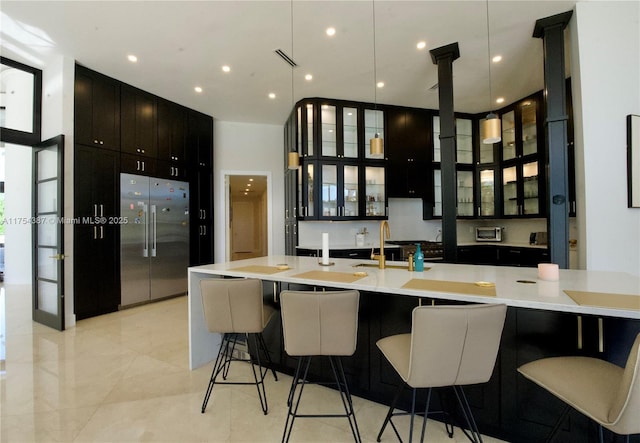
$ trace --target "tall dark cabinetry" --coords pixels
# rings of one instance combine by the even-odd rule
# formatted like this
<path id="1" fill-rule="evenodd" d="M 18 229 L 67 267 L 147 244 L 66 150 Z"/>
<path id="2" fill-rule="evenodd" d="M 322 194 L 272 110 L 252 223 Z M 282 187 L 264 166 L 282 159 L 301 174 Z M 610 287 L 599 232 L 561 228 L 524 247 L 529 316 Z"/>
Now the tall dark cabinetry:
<path id="1" fill-rule="evenodd" d="M 213 128 L 213 122 L 212 118 L 194 111 L 190 111 L 188 117 L 188 126 L 187 147 L 189 154 L 190 183 L 191 195 L 191 249 L 190 253 L 191 259 L 191 265 L 207 264 L 213 262 L 213 207 L 212 201 L 213 187 L 213 152 L 212 148 Z"/>
<path id="2" fill-rule="evenodd" d="M 120 276 L 120 223 L 136 223 L 120 217 L 120 173 L 130 173 L 190 182 L 190 260 L 192 265 L 213 263 L 213 218 L 212 214 L 213 164 L 213 118 L 207 116 L 120 82 L 81 66 L 76 66 L 75 93 L 75 118 L 74 201 L 75 213 L 73 265 L 74 269 L 74 302 L 76 318 L 81 319 L 114 311 L 121 305 Z"/>
<path id="3" fill-rule="evenodd" d="M 110 312 L 117 311 L 120 301 L 119 252 L 119 226 L 111 221 L 118 215 L 119 152 L 77 145 L 75 151 L 75 167 L 74 194 L 75 216 L 79 222 L 74 225 L 74 300 L 76 319 L 81 319 Z"/>

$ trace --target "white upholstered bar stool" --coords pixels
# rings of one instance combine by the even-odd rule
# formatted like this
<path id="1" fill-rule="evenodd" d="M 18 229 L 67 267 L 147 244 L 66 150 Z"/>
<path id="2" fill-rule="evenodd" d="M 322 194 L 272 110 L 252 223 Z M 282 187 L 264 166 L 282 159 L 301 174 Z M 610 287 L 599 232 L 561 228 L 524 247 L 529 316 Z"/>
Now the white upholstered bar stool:
<path id="1" fill-rule="evenodd" d="M 375 343 L 403 381 L 400 385 L 377 437 L 379 443 L 388 423 L 390 423 L 398 439 L 402 441 L 392 418 L 399 415 L 410 415 L 409 441 L 413 440 L 413 428 L 416 411 L 416 390 L 423 388 L 428 389 L 420 442 L 424 439 L 432 387 L 452 386 L 470 432 L 463 431 L 473 443 L 482 441 L 462 386 L 487 382 L 491 377 L 499 348 L 506 312 L 506 305 L 498 304 L 478 305 L 444 306 L 420 306 L 413 309 L 411 333 L 394 335 L 380 339 Z M 394 412 L 395 406 L 405 386 L 412 388 L 412 404 L 410 412 Z"/>
<path id="2" fill-rule="evenodd" d="M 353 355 L 356 349 L 358 325 L 359 292 L 355 290 L 318 292 L 306 291 L 284 291 L 280 293 L 281 312 L 285 350 L 289 356 L 299 357 L 288 400 L 289 407 L 282 442 L 288 442 L 296 418 L 329 417 L 346 417 L 348 421 L 356 443 L 361 441 L 351 398 L 340 357 Z M 335 382 L 330 384 L 337 386 L 345 413 L 343 414 L 298 414 L 303 388 L 308 384 L 307 377 L 311 361 L 313 356 L 326 356 L 330 363 Z"/>
<path id="3" fill-rule="evenodd" d="M 537 384 L 567 404 L 566 408 L 557 421 L 547 440 L 551 441 L 570 409 L 574 408 L 599 424 L 599 439 L 603 441 L 603 427 L 617 434 L 629 436 L 640 432 L 640 334 L 638 334 L 631 349 L 624 368 L 597 358 L 577 356 L 555 357 L 545 358 L 524 364 L 517 369 L 523 376 Z"/>
<path id="4" fill-rule="evenodd" d="M 202 413 L 204 413 L 215 384 L 231 384 L 240 385 L 255 384 L 263 412 L 267 415 L 268 409 L 264 380 L 268 369 L 263 368 L 260 353 L 271 364 L 271 359 L 262 335 L 265 328 L 275 311 L 272 307 L 263 303 L 262 282 L 258 279 L 228 279 L 214 278 L 201 280 L 200 284 L 204 314 L 208 331 L 224 334 L 217 356 L 202 406 Z M 250 362 L 254 381 L 226 381 L 232 360 Z M 236 350 L 236 346 L 241 337 L 245 338 L 249 357 L 243 359 Z M 276 372 L 272 369 L 273 375 L 277 382 Z M 217 380 L 220 375 L 223 381 Z"/>

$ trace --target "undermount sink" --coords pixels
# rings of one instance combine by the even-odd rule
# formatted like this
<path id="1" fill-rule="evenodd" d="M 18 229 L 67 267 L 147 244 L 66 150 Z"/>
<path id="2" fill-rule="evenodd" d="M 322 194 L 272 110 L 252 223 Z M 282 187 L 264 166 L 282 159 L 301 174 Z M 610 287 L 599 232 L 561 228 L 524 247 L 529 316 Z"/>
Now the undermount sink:
<path id="1" fill-rule="evenodd" d="M 364 267 L 379 268 L 379 265 L 376 263 L 360 263 L 352 266 L 355 267 Z M 385 268 L 398 269 L 402 269 L 406 270 L 408 269 L 408 265 L 393 265 L 387 264 L 386 263 Z"/>

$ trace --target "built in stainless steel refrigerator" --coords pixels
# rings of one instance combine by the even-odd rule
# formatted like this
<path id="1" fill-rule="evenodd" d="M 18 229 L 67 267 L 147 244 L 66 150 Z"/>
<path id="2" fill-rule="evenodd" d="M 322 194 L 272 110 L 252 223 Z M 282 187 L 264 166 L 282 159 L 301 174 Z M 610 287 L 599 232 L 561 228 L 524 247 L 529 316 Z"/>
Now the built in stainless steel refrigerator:
<path id="1" fill-rule="evenodd" d="M 121 305 L 126 306 L 185 293 L 187 292 L 187 270 L 189 263 L 189 185 L 185 182 L 127 174 L 121 174 L 121 268 Z"/>

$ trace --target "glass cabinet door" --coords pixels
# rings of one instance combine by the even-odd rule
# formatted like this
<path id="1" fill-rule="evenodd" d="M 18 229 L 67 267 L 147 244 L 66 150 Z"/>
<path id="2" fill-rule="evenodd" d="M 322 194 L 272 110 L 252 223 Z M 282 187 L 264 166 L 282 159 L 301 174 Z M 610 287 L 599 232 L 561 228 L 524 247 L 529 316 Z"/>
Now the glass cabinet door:
<path id="1" fill-rule="evenodd" d="M 306 156 L 314 156 L 314 108 L 313 104 L 306 104 L 306 118 L 307 122 L 306 127 L 307 136 L 306 151 Z"/>
<path id="2" fill-rule="evenodd" d="M 502 144 L 503 148 L 502 155 L 502 160 L 504 161 L 516 158 L 515 127 L 515 111 L 510 111 L 502 115 Z"/>
<path id="3" fill-rule="evenodd" d="M 518 195 L 517 186 L 517 170 L 516 165 L 508 168 L 503 169 L 503 215 L 509 216 L 512 215 L 519 215 Z"/>
<path id="4" fill-rule="evenodd" d="M 456 121 L 456 143 L 457 155 L 456 159 L 458 164 L 473 164 L 473 135 L 472 120 L 457 118 Z"/>
<path id="5" fill-rule="evenodd" d="M 365 139 L 365 143 L 366 147 L 365 152 L 365 158 L 370 159 L 384 159 L 384 153 L 372 155 L 369 148 L 369 139 L 374 138 L 376 133 L 378 133 L 380 137 L 384 138 L 384 112 L 380 110 L 364 109 Z"/>
<path id="6" fill-rule="evenodd" d="M 479 217 L 490 217 L 495 216 L 495 169 L 485 169 L 479 171 L 480 194 Z"/>
<path id="7" fill-rule="evenodd" d="M 298 189 L 299 202 L 298 206 L 299 210 L 299 217 L 315 217 L 314 178 L 314 164 L 310 163 L 308 164 L 304 164 L 303 167 L 299 168 L 300 176 L 298 181 L 299 191 Z"/>
<path id="8" fill-rule="evenodd" d="M 468 119 L 456 118 L 456 160 L 458 164 L 473 164 L 473 131 L 472 120 Z M 440 129 L 440 121 L 439 116 L 433 116 L 433 142 L 434 146 L 433 153 L 433 162 L 441 162 Z"/>
<path id="9" fill-rule="evenodd" d="M 321 155 L 325 157 L 337 157 L 336 138 L 336 107 L 332 105 L 322 104 L 320 116 L 321 123 Z"/>
<path id="10" fill-rule="evenodd" d="M 522 132 L 522 146 L 523 156 L 538 153 L 537 138 L 536 105 L 536 101 L 528 100 L 523 102 L 521 106 Z"/>
<path id="11" fill-rule="evenodd" d="M 345 107 L 343 110 L 343 154 L 345 158 L 358 158 L 358 135 L 357 131 L 358 119 L 358 113 L 356 108 L 349 108 Z"/>
<path id="12" fill-rule="evenodd" d="M 336 217 L 338 214 L 338 210 L 337 189 L 338 185 L 337 166 L 329 164 L 323 164 L 322 166 L 321 187 L 322 211 L 320 215 L 323 217 Z"/>
<path id="13" fill-rule="evenodd" d="M 437 168 L 434 172 L 434 196 L 433 217 L 442 217 L 442 193 L 441 170 Z"/>
<path id="14" fill-rule="evenodd" d="M 433 153 L 433 162 L 441 162 L 441 158 L 440 135 L 440 121 L 439 116 L 433 116 L 433 146 L 434 144 Z"/>
<path id="15" fill-rule="evenodd" d="M 540 213 L 539 204 L 539 190 L 538 167 L 538 161 L 523 164 L 523 215 L 535 215 Z"/>
<path id="16" fill-rule="evenodd" d="M 344 168 L 344 180 L 343 178 L 344 186 L 344 205 L 342 211 L 342 216 L 349 217 L 356 217 L 360 215 L 359 206 L 359 167 L 355 165 L 346 165 Z"/>
<path id="17" fill-rule="evenodd" d="M 457 178 L 458 182 L 457 189 L 457 215 L 461 217 L 472 217 L 474 214 L 474 208 L 473 175 L 474 175 L 473 171 L 457 171 Z"/>
<path id="18" fill-rule="evenodd" d="M 385 168 L 381 167 L 365 166 L 365 194 L 366 198 L 365 205 L 365 216 L 378 217 L 386 216 L 385 174 Z"/>

